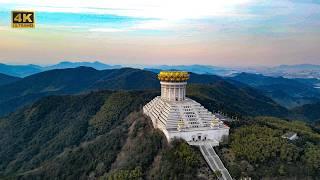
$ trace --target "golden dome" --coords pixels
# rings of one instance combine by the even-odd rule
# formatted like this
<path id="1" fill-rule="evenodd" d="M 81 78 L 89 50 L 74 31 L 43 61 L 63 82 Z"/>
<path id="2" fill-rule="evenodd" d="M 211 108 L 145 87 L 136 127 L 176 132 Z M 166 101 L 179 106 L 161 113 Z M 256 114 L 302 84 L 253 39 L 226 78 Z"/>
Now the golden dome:
<path id="1" fill-rule="evenodd" d="M 184 82 L 188 80 L 189 79 L 189 75 L 188 72 L 182 71 L 162 71 L 158 74 L 158 78 L 160 81 L 173 82 Z"/>

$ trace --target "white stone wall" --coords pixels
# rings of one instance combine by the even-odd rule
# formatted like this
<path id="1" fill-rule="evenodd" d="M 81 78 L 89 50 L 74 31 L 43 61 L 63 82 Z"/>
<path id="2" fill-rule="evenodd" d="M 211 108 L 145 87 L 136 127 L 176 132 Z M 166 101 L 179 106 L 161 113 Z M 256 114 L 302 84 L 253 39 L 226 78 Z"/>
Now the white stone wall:
<path id="1" fill-rule="evenodd" d="M 183 132 L 184 131 L 178 132 L 169 132 L 169 136 L 170 140 L 174 139 L 175 138 L 181 138 L 187 141 L 196 141 L 215 140 L 219 142 L 221 142 L 222 141 L 224 136 L 228 136 L 229 134 L 229 128 L 220 128 L 218 129 L 214 129 L 202 130 L 196 131 L 198 130 L 193 131 L 189 131 Z"/>

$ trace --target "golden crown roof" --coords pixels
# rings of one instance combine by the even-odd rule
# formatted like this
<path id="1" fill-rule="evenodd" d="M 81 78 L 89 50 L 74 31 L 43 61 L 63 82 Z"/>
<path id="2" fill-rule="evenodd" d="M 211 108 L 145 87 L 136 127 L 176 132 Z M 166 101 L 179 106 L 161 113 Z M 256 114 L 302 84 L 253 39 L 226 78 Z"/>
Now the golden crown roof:
<path id="1" fill-rule="evenodd" d="M 189 78 L 189 73 L 184 71 L 162 71 L 158 74 L 158 78 L 160 81 L 171 82 L 184 82 L 188 80 Z"/>

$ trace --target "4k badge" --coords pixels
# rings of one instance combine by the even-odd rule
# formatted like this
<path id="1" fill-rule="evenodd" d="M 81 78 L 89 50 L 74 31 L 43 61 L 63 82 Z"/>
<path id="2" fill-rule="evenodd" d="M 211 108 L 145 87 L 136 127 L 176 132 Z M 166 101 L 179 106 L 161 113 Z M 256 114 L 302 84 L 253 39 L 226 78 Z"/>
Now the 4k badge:
<path id="1" fill-rule="evenodd" d="M 12 27 L 15 28 L 34 28 L 35 26 L 35 13 L 32 11 L 12 11 Z"/>

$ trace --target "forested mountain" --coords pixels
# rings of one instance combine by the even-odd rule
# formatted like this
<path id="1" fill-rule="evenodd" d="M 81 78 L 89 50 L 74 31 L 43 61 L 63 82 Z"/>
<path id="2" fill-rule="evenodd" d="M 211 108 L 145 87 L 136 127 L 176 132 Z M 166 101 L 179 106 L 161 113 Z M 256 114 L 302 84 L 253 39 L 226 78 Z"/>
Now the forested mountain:
<path id="1" fill-rule="evenodd" d="M 237 126 L 231 125 L 232 132 L 230 134 L 229 140 L 228 144 L 216 148 L 231 174 L 237 179 L 241 177 L 250 177 L 253 179 L 313 179 L 317 180 L 320 176 L 320 134 L 304 122 L 298 121 L 288 121 L 272 117 L 258 117 L 244 121 L 239 122 L 233 122 Z M 295 140 L 289 140 L 282 137 L 286 132 L 296 132 L 299 138 Z"/>
<path id="2" fill-rule="evenodd" d="M 197 149 L 190 147 L 185 142 L 176 141 L 169 146 L 161 132 L 152 128 L 151 121 L 137 111 L 156 94 L 149 92 L 121 92 L 101 91 L 84 95 L 70 96 L 53 96 L 44 98 L 31 106 L 18 111 L 0 120 L 0 139 L 1 143 L 0 152 L 0 179 L 86 179 L 99 178 L 106 179 L 110 178 L 131 179 L 147 178 L 152 179 L 202 179 L 199 177 L 209 178 L 209 170 Z"/>
<path id="3" fill-rule="evenodd" d="M 314 104 L 308 104 L 292 109 L 290 115 L 291 113 L 291 118 L 294 119 L 304 120 L 314 122 L 320 122 L 320 103 L 316 103 Z"/>
<path id="4" fill-rule="evenodd" d="M 92 68 L 84 67 L 78 67 L 80 68 L 61 69 L 48 71 L 29 76 L 11 84 L 5 85 L 0 88 L 0 115 L 3 115 L 13 111 L 42 97 L 50 95 L 75 94 L 98 90 L 133 90 L 160 89 L 160 84 L 157 78 L 157 74 L 147 71 L 129 68 L 106 70 L 100 71 Z M 237 87 L 227 82 L 223 79 L 214 75 L 200 75 L 192 73 L 189 82 L 191 84 L 199 84 L 212 85 L 211 88 L 214 88 L 217 93 L 211 93 L 210 96 L 211 101 L 215 99 L 219 108 L 224 104 L 226 108 L 230 106 L 228 104 L 240 103 L 239 109 L 235 107 L 228 110 L 235 110 L 231 112 L 237 112 L 252 115 L 257 111 L 260 115 L 262 111 L 268 112 L 268 114 L 262 113 L 266 115 L 271 115 L 274 113 L 280 115 L 284 114 L 284 110 L 282 109 L 271 100 L 260 93 L 248 87 Z M 260 108 L 258 109 L 246 108 L 256 103 L 258 103 Z M 201 89 L 205 91 L 206 87 Z M 250 100 L 246 100 L 248 96 Z M 221 93 L 225 96 L 220 96 Z"/>
<path id="5" fill-rule="evenodd" d="M 243 83 L 252 87 L 258 89 L 262 92 L 267 96 L 271 98 L 281 105 L 290 108 L 300 106 L 306 104 L 318 102 L 320 101 L 320 89 L 316 89 L 313 85 L 306 80 L 305 81 L 285 78 L 281 77 L 270 77 L 258 74 L 241 73 L 229 79 Z"/>
<path id="6" fill-rule="evenodd" d="M 269 98 L 254 90 L 248 87 L 240 87 L 238 88 L 224 81 L 221 81 L 214 84 L 208 85 L 203 85 L 197 84 L 189 85 L 187 89 L 187 95 L 193 99 L 199 102 L 212 111 L 222 111 L 226 113 L 230 116 L 235 116 L 239 117 L 244 116 L 250 116 L 265 115 L 281 117 L 286 117 L 288 113 L 287 109 L 279 105 Z"/>
<path id="7" fill-rule="evenodd" d="M 0 179 L 142 179 L 214 179 L 213 175 L 196 147 L 191 147 L 181 140 L 168 144 L 163 134 L 152 127 L 151 120 L 144 116 L 140 111 L 143 105 L 157 95 L 158 91 L 99 91 L 80 95 L 49 96 L 45 97 L 31 105 L 0 119 Z M 290 122 L 272 118 L 259 118 L 251 120 L 244 118 L 239 122 L 231 122 L 231 135 L 229 143 L 221 146 L 217 150 L 234 178 L 249 176 L 258 179 L 265 177 L 280 177 L 299 178 L 306 174 L 310 177 L 317 177 L 320 163 L 318 160 L 320 135 L 301 122 Z M 191 96 L 211 110 L 222 100 L 217 97 L 224 96 L 211 85 L 191 85 L 188 90 Z M 299 133 L 300 140 L 292 144 L 280 136 L 289 130 Z M 231 106 L 229 111 L 238 110 L 235 112 L 250 114 L 248 110 L 236 104 L 242 102 L 241 98 L 237 101 L 232 98 L 233 105 L 227 103 L 222 105 Z M 244 107 L 256 101 L 249 99 Z M 219 93 L 213 96 L 212 92 Z M 252 107 L 259 107 L 253 104 Z"/>
<path id="8" fill-rule="evenodd" d="M 81 67 L 72 69 L 54 70 L 33 75 L 1 87 L 0 92 L 2 102 L 25 103 L 36 102 L 25 107 L 0 119 L 0 179 L 154 179 L 211 179 L 215 178 L 202 157 L 198 149 L 178 140 L 168 145 L 163 134 L 152 127 L 150 120 L 141 113 L 141 108 L 154 97 L 160 94 L 158 81 L 155 73 L 129 68 L 99 71 L 92 68 Z M 234 85 L 217 76 L 192 74 L 187 90 L 187 96 L 199 102 L 211 111 L 222 111 L 230 116 L 240 117 L 240 121 L 230 122 L 231 134 L 229 142 L 216 149 L 234 178 L 249 176 L 258 179 L 265 177 L 287 177 L 298 178 L 307 173 L 307 177 L 317 177 L 320 165 L 318 158 L 320 135 L 307 125 L 301 122 L 290 122 L 273 118 L 249 118 L 246 116 L 266 116 L 289 117 L 288 109 L 282 107 L 268 97 L 246 85 Z M 299 141 L 291 143 L 280 136 L 288 131 L 298 132 Z M 308 113 L 311 108 L 307 107 L 299 113 Z M 11 104 L 3 103 L 1 111 Z M 61 95 L 63 94 L 78 94 L 76 95 Z M 301 166 L 305 168 L 296 169 Z M 318 116 L 309 116 L 313 118 Z M 313 110 L 317 109 L 316 105 Z"/>
<path id="9" fill-rule="evenodd" d="M 123 69 L 109 70 L 99 71 L 92 68 L 84 67 L 80 67 L 78 68 L 74 68 L 48 71 L 29 76 L 19 81 L 0 87 L 0 115 L 5 114 L 34 101 L 40 98 L 48 95 L 71 94 L 75 94 L 88 91 L 102 89 L 123 89 L 127 90 L 140 89 L 149 89 L 160 86 L 156 79 L 156 75 L 150 72 L 127 68 Z"/>
<path id="10" fill-rule="evenodd" d="M 3 85 L 11 83 L 16 81 L 20 79 L 20 78 L 12 76 L 11 76 L 4 74 L 0 73 L 0 86 Z"/>

